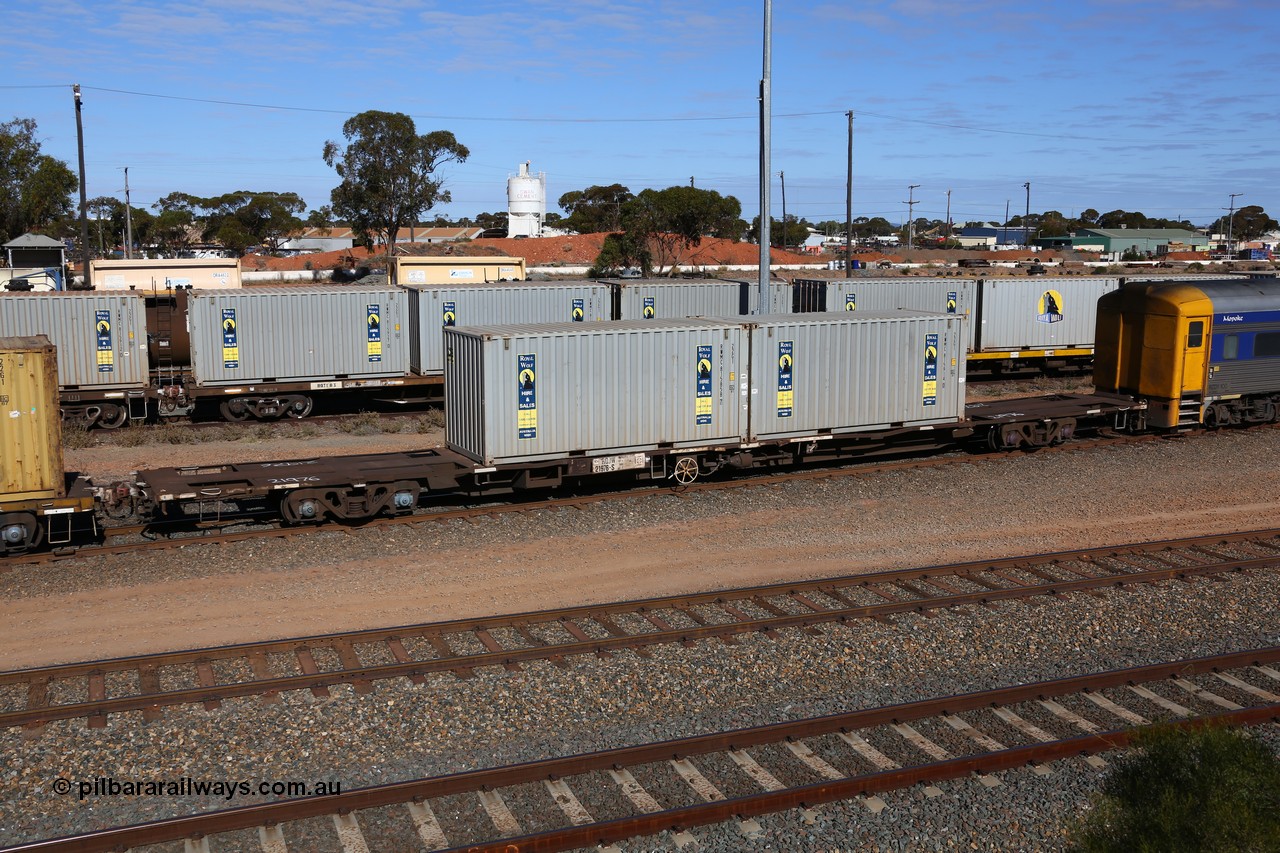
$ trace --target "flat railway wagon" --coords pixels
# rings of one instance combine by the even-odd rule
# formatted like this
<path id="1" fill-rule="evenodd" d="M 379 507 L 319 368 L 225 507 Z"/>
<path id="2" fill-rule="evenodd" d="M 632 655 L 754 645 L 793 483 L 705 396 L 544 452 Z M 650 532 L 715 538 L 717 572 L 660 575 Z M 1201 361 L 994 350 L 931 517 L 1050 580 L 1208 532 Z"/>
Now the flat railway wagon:
<path id="1" fill-rule="evenodd" d="M 944 278 L 849 278 L 841 279 L 799 279 L 771 284 L 770 302 L 774 313 L 798 313 L 904 309 L 947 312 L 968 318 L 966 354 L 970 369 L 1013 370 L 1027 367 L 1058 368 L 1087 363 L 1093 358 L 1097 300 L 1120 286 L 1120 278 L 990 279 Z"/>
<path id="2" fill-rule="evenodd" d="M 91 426 L 119 427 L 131 419 L 147 418 L 150 389 L 146 312 L 142 295 L 129 292 L 0 293 L 0 337 L 45 335 L 58 350 L 57 377 L 63 417 Z"/>
<path id="3" fill-rule="evenodd" d="M 1070 439 L 1080 425 L 1114 426 L 1142 407 L 1131 398 L 1108 395 L 1075 395 L 964 406 L 963 319 L 957 316 L 895 312 L 857 317 L 782 317 L 763 321 L 723 318 L 452 328 L 445 331 L 448 364 L 446 448 L 413 452 L 140 471 L 130 493 L 108 489 L 111 500 L 127 499 L 146 516 L 208 516 L 227 502 L 264 503 L 292 525 L 329 519 L 356 522 L 381 514 L 407 513 L 424 501 L 451 496 L 485 496 L 556 487 L 600 477 L 685 484 L 721 470 L 738 470 L 926 451 L 976 444 L 995 450 L 1051 445 Z"/>
<path id="4" fill-rule="evenodd" d="M 1175 282 L 1132 282 L 1101 299 L 1098 308 L 1098 352 L 1094 372 L 1095 386 L 1101 391 L 1133 395 L 1147 401 L 1146 422 L 1150 427 L 1173 428 L 1202 424 L 1210 427 L 1280 421 L 1280 281 L 1262 278 Z"/>
<path id="5" fill-rule="evenodd" d="M 0 471 L 0 554 L 47 545 L 69 544 L 78 530 L 87 524 L 93 530 L 95 501 L 86 480 L 64 473 L 56 348 L 46 336 L 0 336 L 0 448 L 4 465 Z"/>

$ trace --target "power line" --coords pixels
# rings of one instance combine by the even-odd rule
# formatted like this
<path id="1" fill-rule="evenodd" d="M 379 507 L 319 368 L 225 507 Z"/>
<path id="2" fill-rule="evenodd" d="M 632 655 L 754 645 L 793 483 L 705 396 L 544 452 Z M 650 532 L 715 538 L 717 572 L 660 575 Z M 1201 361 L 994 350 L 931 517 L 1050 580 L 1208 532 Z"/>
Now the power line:
<path id="1" fill-rule="evenodd" d="M 755 120 L 759 117 L 752 114 L 705 116 L 626 117 L 617 118 L 563 117 L 473 116 L 438 114 L 410 114 L 413 119 L 497 123 L 552 124 L 638 124 L 720 122 Z M 858 115 L 927 126 L 980 133 L 1063 140 L 1101 142 L 1150 142 L 1149 138 L 1131 138 L 1112 136 L 1091 136 L 1025 131 L 994 127 L 967 125 L 858 110 Z M 353 116 L 362 111 L 250 102 L 172 95 L 102 87 L 82 86 L 86 90 L 139 97 L 267 110 Z M 774 118 L 798 118 L 845 115 L 846 109 L 775 113 Z M 1251 140 L 1238 137 L 1222 138 L 1191 138 L 1174 136 L 1168 138 L 1184 142 L 1261 141 L 1262 137 Z M 63 88 L 51 84 L 26 86 L 0 86 L 4 89 Z"/>

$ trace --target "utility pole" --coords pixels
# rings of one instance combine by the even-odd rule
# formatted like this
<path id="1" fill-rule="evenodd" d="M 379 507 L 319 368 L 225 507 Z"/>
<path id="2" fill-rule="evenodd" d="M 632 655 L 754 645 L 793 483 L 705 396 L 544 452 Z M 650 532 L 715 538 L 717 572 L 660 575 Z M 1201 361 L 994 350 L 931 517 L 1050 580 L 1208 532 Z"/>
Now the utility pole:
<path id="1" fill-rule="evenodd" d="M 1233 252 L 1232 243 L 1234 208 L 1234 201 L 1236 197 L 1243 195 L 1243 193 L 1233 193 L 1229 195 L 1230 199 L 1230 203 L 1227 232 L 1227 250 L 1229 255 Z"/>
<path id="2" fill-rule="evenodd" d="M 83 275 L 86 289 L 92 289 L 92 284 L 89 266 L 89 248 L 87 214 L 87 198 L 82 118 L 82 103 L 80 85 L 74 83 L 73 88 L 76 120 L 79 166 L 81 254 L 83 265 Z"/>
<path id="3" fill-rule="evenodd" d="M 902 202 L 908 206 L 908 250 L 913 249 L 914 229 L 914 217 L 913 212 L 914 204 L 919 202 L 914 200 L 913 195 L 914 188 L 918 188 L 922 185 L 909 185 L 909 200 Z"/>
<path id="4" fill-rule="evenodd" d="M 1007 244 L 1007 239 L 1009 216 L 1009 212 L 1010 200 L 1006 200 L 1006 208 L 1004 222 L 1003 236 L 1001 242 L 1003 244 Z"/>
<path id="5" fill-rule="evenodd" d="M 782 216 L 780 243 L 781 248 L 785 251 L 787 247 L 787 228 L 786 207 L 785 184 L 785 173 L 781 170 L 779 173 L 781 186 Z"/>
<path id="6" fill-rule="evenodd" d="M 851 277 L 852 259 L 852 213 L 853 127 L 854 114 L 851 110 L 846 112 L 848 123 L 848 161 L 846 191 L 846 230 L 845 253 L 845 269 L 846 277 Z"/>
<path id="7" fill-rule="evenodd" d="M 128 167 L 124 167 L 125 189 L 126 238 L 124 250 L 124 257 L 129 260 L 132 256 L 132 241 L 131 208 L 130 193 L 128 181 Z"/>
<path id="8" fill-rule="evenodd" d="M 952 225 L 950 213 L 950 205 L 952 190 L 948 189 L 946 192 L 947 201 L 946 214 L 946 231 L 947 239 L 950 240 L 952 235 Z"/>
<path id="9" fill-rule="evenodd" d="M 770 214 L 771 166 L 771 50 L 772 0 L 764 0 L 763 41 L 763 71 L 760 86 L 760 163 L 759 176 L 760 208 L 759 247 L 759 310 L 761 314 L 769 313 Z"/>
<path id="10" fill-rule="evenodd" d="M 1030 189 L 1031 185 L 1029 181 L 1023 184 L 1026 191 L 1026 205 L 1023 224 L 1024 236 L 1024 240 L 1023 245 L 1029 247 L 1029 238 L 1030 234 L 1029 223 L 1029 209 Z"/>

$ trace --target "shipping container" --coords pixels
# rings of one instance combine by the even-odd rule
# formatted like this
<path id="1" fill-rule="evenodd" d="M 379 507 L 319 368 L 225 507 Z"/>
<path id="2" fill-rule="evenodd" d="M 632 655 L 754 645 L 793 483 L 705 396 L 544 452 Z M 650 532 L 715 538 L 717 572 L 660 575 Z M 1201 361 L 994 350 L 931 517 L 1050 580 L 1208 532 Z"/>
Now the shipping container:
<path id="1" fill-rule="evenodd" d="M 442 375 L 444 371 L 443 352 L 443 331 L 444 327 L 522 323 L 573 322 L 597 322 L 610 319 L 611 291 L 607 285 L 584 281 L 545 283 L 535 282 L 462 286 L 407 285 L 410 334 L 410 365 L 413 372 L 422 375 Z"/>
<path id="2" fill-rule="evenodd" d="M 738 387 L 745 364 L 744 329 L 736 320 L 659 320 L 445 328 L 446 443 L 452 449 L 486 466 L 572 457 L 601 456 L 738 443 L 745 423 Z"/>
<path id="3" fill-rule="evenodd" d="M 48 293 L 0 293 L 0 336 L 46 335 L 57 348 L 58 383 L 66 391 L 102 391 L 142 389 L 149 384 L 146 313 L 142 295 L 137 293 L 52 292 Z"/>
<path id="4" fill-rule="evenodd" d="M 1054 278 L 1031 280 L 1024 278 L 967 279 L 963 278 L 852 278 L 801 280 L 790 283 L 772 283 L 770 293 L 774 313 L 800 312 L 879 311 L 898 309 L 952 313 L 965 319 L 965 347 L 969 354 L 1029 350 L 1088 349 L 1093 347 L 1097 299 L 1119 286 L 1119 278 Z"/>
<path id="5" fill-rule="evenodd" d="M 527 278 L 524 258 L 497 256 L 476 256 L 446 255 L 442 256 L 402 256 L 395 259 L 395 282 L 400 285 L 433 284 L 464 284 L 509 281 L 521 281 Z"/>
<path id="6" fill-rule="evenodd" d="M 953 315 L 900 310 L 891 312 L 762 317 L 751 324 L 749 441 L 760 441 L 801 436 L 956 423 L 962 419 L 965 402 L 965 361 L 963 320 Z"/>
<path id="7" fill-rule="evenodd" d="M 13 502 L 59 498 L 66 494 L 66 485 L 63 468 L 61 425 L 56 348 L 46 336 L 0 336 L 0 446 L 3 450 L 3 464 L 0 479 L 0 514 Z"/>
<path id="8" fill-rule="evenodd" d="M 771 282 L 769 289 L 773 314 L 887 311 L 898 309 L 952 314 L 966 319 L 964 345 L 966 351 L 972 351 L 975 343 L 974 323 L 977 313 L 978 280 L 962 278 L 870 278 L 851 277 L 831 279 L 797 279 L 793 282 Z"/>
<path id="9" fill-rule="evenodd" d="M 158 259 L 103 259 L 89 261 L 94 288 L 98 291 L 130 290 L 151 293 L 191 289 L 225 289 L 240 288 L 242 284 L 240 259 L 233 258 Z"/>
<path id="10" fill-rule="evenodd" d="M 1094 348 L 1098 299 L 1119 287 L 1119 278 L 1056 278 L 1030 280 L 1018 278 L 982 280 L 980 284 L 980 328 L 975 330 L 975 351 L 985 353 L 1008 351 L 1013 354 L 1021 350 L 1089 349 Z"/>
<path id="11" fill-rule="evenodd" d="M 400 288 L 333 286 L 258 288 L 220 291 L 191 291 L 188 303 L 188 328 L 190 336 L 192 374 L 198 387 L 230 386 L 253 382 L 317 382 L 404 376 L 408 371 L 407 293 Z"/>
<path id="12" fill-rule="evenodd" d="M 614 292 L 614 305 L 613 318 L 619 320 L 645 320 L 692 317 L 728 317 L 752 314 L 758 304 L 759 286 L 754 282 L 712 279 L 698 280 L 643 280 L 608 280 Z"/>

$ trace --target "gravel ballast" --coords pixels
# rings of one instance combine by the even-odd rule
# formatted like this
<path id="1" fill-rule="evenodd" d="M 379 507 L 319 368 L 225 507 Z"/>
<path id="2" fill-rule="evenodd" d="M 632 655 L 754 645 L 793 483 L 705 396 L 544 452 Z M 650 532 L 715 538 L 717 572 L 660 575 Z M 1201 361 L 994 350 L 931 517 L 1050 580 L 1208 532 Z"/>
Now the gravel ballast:
<path id="1" fill-rule="evenodd" d="M 1280 431 L 1258 431 L 1076 453 L 986 458 L 941 468 L 599 505 L 585 510 L 238 545 L 20 567 L 0 576 L 0 611 L 10 617 L 4 652 L 25 662 L 92 658 L 94 647 L 132 649 L 177 648 L 823 575 L 1265 527 L 1277 516 L 1274 467 Z M 253 699 L 227 701 L 218 711 L 176 707 L 148 726 L 134 713 L 113 716 L 104 730 L 76 721 L 51 723 L 37 740 L 14 730 L 0 732 L 0 845 L 226 805 L 216 798 L 75 797 L 52 793 L 54 779 L 337 780 L 343 789 L 1085 673 L 1280 643 L 1279 577 L 1262 573 L 1221 582 L 1197 581 L 958 611 L 825 628 L 818 638 L 801 632 L 653 648 L 647 661 L 630 652 L 571 660 L 568 669 L 538 662 L 517 673 L 485 668 L 465 682 L 443 674 L 417 688 L 405 679 L 378 682 L 367 696 L 338 686 L 326 700 L 298 690 L 272 704 Z M 876 815 L 860 804 L 823 805 L 810 826 L 795 811 L 758 819 L 762 834 L 746 839 L 732 825 L 691 830 L 703 850 L 955 849 L 1058 849 L 1100 778 L 1098 771 L 1074 759 L 1043 778 L 1025 770 L 1000 773 L 1004 785 L 989 791 L 972 780 L 956 780 L 931 799 L 915 789 L 883 795 L 888 807 Z M 360 819 L 371 849 L 402 849 L 402 814 L 387 812 Z M 333 848 L 332 822 L 311 821 L 302 841 L 285 829 L 293 850 Z M 622 845 L 627 850 L 651 849 L 656 840 Z"/>

